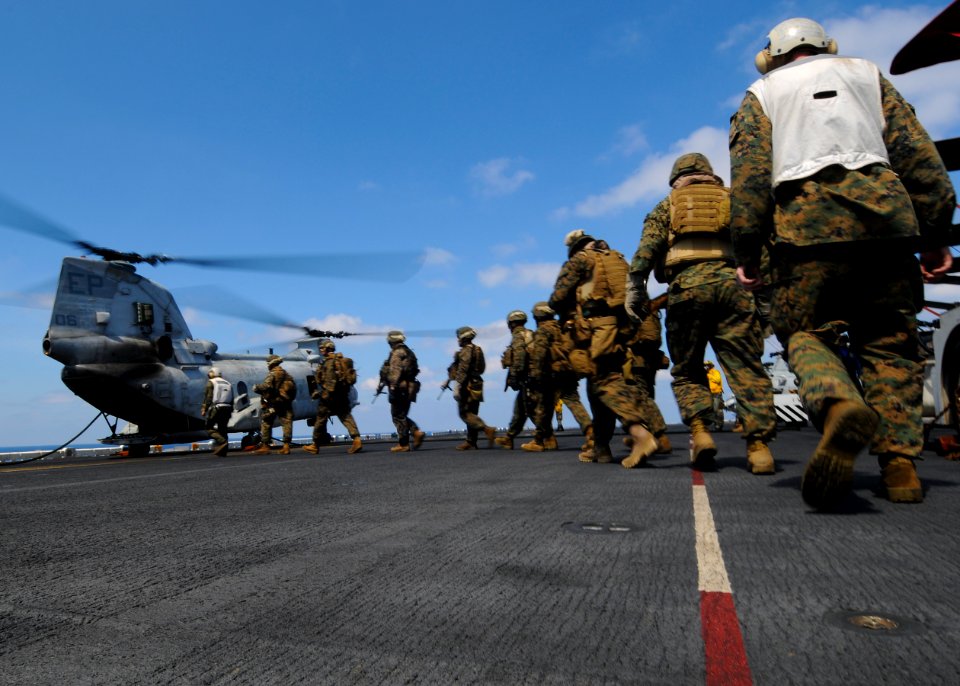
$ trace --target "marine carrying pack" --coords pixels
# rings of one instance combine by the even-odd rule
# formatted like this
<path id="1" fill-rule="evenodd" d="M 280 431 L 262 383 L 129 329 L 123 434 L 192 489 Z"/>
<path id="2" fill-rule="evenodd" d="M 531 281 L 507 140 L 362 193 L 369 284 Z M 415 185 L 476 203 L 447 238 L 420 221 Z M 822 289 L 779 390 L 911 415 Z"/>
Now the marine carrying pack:
<path id="1" fill-rule="evenodd" d="M 357 375 L 352 359 L 344 356 L 340 353 L 336 353 L 334 358 L 336 375 L 338 386 L 342 386 L 346 390 L 357 382 Z"/>
<path id="2" fill-rule="evenodd" d="M 287 402 L 291 402 L 296 398 L 297 392 L 297 387 L 295 382 L 291 375 L 284 370 L 284 375 L 279 387 L 279 394 L 281 399 Z"/>

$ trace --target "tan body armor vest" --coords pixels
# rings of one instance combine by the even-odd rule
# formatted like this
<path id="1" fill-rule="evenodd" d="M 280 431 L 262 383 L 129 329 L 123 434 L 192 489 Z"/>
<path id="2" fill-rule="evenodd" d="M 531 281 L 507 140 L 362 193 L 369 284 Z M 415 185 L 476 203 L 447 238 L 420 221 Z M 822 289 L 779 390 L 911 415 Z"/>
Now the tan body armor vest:
<path id="1" fill-rule="evenodd" d="M 622 253 L 614 250 L 599 250 L 593 251 L 593 270 L 590 280 L 579 286 L 577 290 L 578 304 L 587 305 L 591 303 L 602 302 L 612 309 L 622 306 L 625 301 L 626 289 L 629 267 Z"/>
<path id="2" fill-rule="evenodd" d="M 668 249 L 664 262 L 668 278 L 680 271 L 678 267 L 695 262 L 714 260 L 734 260 L 732 246 L 729 239 L 730 201 L 728 189 L 718 185 L 702 183 L 694 183 L 671 191 L 670 196 L 670 214 L 671 222 L 668 241 Z"/>

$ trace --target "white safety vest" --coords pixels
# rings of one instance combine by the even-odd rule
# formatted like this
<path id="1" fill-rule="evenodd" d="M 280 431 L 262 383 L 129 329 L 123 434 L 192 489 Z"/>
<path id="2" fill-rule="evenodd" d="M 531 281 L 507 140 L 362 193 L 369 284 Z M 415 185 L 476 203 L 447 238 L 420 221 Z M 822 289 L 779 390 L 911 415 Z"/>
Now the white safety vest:
<path id="1" fill-rule="evenodd" d="M 233 392 L 232 385 L 223 378 L 218 377 L 210 380 L 213 384 L 212 405 L 228 405 L 232 404 L 233 398 Z"/>
<path id="2" fill-rule="evenodd" d="M 848 169 L 857 169 L 875 163 L 890 165 L 883 137 L 885 124 L 882 108 L 879 70 L 873 63 L 862 59 L 823 54 L 801 59 L 774 70 L 752 84 L 747 90 L 756 96 L 764 112 L 771 122 L 773 159 L 772 180 L 774 189 L 782 182 L 807 178 L 830 165 L 840 165 Z"/>

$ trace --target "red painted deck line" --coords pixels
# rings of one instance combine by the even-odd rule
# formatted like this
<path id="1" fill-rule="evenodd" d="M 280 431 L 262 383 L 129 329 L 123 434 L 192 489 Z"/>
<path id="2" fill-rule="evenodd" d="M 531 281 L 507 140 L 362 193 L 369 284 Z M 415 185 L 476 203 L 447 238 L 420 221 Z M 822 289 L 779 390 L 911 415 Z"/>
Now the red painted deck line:
<path id="1" fill-rule="evenodd" d="M 701 472 L 694 470 L 692 474 L 697 559 L 698 563 L 698 585 L 700 594 L 701 630 L 705 651 L 706 685 L 711 686 L 752 686 L 753 682 L 748 662 L 728 576 L 725 568 L 704 479 Z"/>

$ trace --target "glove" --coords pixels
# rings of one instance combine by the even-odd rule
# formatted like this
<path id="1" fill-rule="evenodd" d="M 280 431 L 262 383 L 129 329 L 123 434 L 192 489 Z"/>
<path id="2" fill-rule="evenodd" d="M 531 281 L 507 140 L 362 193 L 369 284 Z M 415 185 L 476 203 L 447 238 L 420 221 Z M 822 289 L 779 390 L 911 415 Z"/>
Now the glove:
<path id="1" fill-rule="evenodd" d="M 629 317 L 636 323 L 641 322 L 649 316 L 649 298 L 646 287 L 645 279 L 641 279 L 638 274 L 630 274 L 627 280 L 624 307 Z"/>

